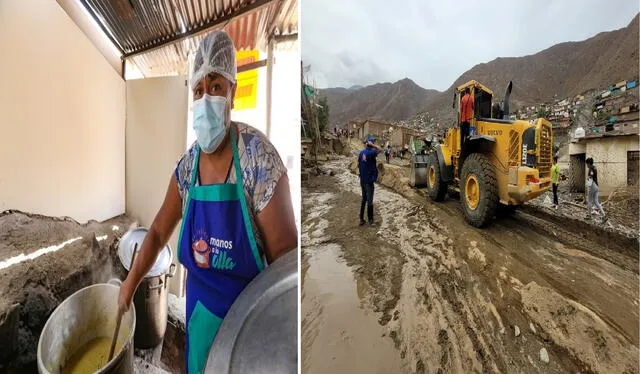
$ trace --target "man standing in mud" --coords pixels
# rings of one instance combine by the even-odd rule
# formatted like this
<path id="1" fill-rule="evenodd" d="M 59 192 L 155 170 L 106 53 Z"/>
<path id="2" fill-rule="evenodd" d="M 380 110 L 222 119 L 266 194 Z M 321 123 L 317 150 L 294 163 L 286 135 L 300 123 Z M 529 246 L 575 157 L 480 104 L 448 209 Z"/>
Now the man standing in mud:
<path id="1" fill-rule="evenodd" d="M 379 146 L 375 145 L 375 138 L 370 136 L 365 144 L 365 148 L 361 150 L 358 156 L 358 166 L 360 177 L 360 181 L 362 192 L 362 198 L 360 210 L 360 226 L 365 224 L 364 216 L 365 204 L 367 208 L 367 214 L 369 225 L 373 225 L 373 206 L 374 184 L 377 179 L 378 174 L 376 157 L 382 150 Z"/>

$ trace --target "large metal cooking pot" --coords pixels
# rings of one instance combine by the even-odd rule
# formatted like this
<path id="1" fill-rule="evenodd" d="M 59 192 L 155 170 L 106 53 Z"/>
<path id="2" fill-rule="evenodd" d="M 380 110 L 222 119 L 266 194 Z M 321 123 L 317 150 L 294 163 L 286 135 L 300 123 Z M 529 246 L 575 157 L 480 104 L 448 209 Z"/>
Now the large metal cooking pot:
<path id="1" fill-rule="evenodd" d="M 142 349 L 154 348 L 162 342 L 166 331 L 168 307 L 167 305 L 169 280 L 175 273 L 175 266 L 172 262 L 173 257 L 171 248 L 168 244 L 163 249 L 149 272 L 141 282 L 137 289 L 133 299 L 136 311 L 137 322 L 134 340 L 135 347 Z M 148 231 L 146 228 L 137 228 L 129 231 L 122 237 L 119 243 L 118 254 L 121 262 L 128 274 L 131 261 L 134 251 L 139 250 Z"/>
<path id="2" fill-rule="evenodd" d="M 238 297 L 224 319 L 210 351 L 205 369 L 206 373 L 226 374 L 237 373 L 297 373 L 298 351 L 298 255 L 297 250 L 292 250 L 274 262 L 253 280 Z"/>
<path id="3" fill-rule="evenodd" d="M 76 292 L 65 300 L 56 308 L 47 321 L 40 335 L 37 350 L 37 361 L 39 374 L 57 374 L 76 351 L 90 341 L 98 337 L 113 338 L 118 311 L 118 301 L 119 287 L 112 284 L 96 284 L 84 288 Z M 135 310 L 133 308 L 123 315 L 117 341 L 116 347 L 122 347 L 108 364 L 96 373 L 133 373 L 133 338 L 136 322 Z"/>

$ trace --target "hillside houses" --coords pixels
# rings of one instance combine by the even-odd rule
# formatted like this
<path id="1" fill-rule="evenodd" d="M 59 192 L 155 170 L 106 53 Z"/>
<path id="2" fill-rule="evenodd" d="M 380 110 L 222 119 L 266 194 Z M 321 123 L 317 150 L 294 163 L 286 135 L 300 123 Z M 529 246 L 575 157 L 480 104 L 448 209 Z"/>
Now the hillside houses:
<path id="1" fill-rule="evenodd" d="M 387 142 L 393 147 L 402 147 L 408 145 L 410 142 L 412 137 L 424 135 L 422 132 L 408 127 L 386 122 L 382 122 L 373 120 L 366 120 L 361 122 L 357 121 L 349 121 L 348 127 L 351 129 L 357 130 L 357 137 L 362 140 L 363 140 L 370 136 L 374 136 L 381 145 Z"/>
<path id="2" fill-rule="evenodd" d="M 600 185 L 602 194 L 608 194 L 620 187 L 637 185 L 639 180 L 640 160 L 640 150 L 639 141 L 640 127 L 638 101 L 638 81 L 635 79 L 630 81 L 622 81 L 611 85 L 604 90 L 597 91 L 592 95 L 593 103 L 589 109 L 591 116 L 580 120 L 572 129 L 569 147 L 571 183 L 571 189 L 575 191 L 584 191 L 584 162 L 586 158 L 593 157 L 596 165 L 600 171 Z"/>
<path id="3" fill-rule="evenodd" d="M 593 122 L 585 128 L 585 137 L 596 137 L 601 135 L 626 134 L 638 134 L 639 130 L 638 83 L 637 79 L 632 81 L 623 81 L 610 86 L 596 96 L 596 100 L 593 106 Z"/>

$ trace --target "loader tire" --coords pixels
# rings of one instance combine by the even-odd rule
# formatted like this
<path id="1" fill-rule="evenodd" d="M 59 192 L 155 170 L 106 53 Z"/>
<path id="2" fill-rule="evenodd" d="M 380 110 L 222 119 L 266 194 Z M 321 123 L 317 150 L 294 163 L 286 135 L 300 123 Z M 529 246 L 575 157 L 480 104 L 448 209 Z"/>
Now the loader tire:
<path id="1" fill-rule="evenodd" d="M 433 201 L 442 201 L 444 200 L 447 188 L 447 184 L 444 182 L 442 182 L 440 166 L 436 153 L 432 152 L 428 158 L 427 173 L 427 187 L 428 193 L 430 197 Z"/>
<path id="2" fill-rule="evenodd" d="M 496 214 L 497 216 L 506 217 L 510 217 L 514 216 L 519 207 L 518 205 L 510 205 L 498 204 L 497 211 L 496 209 Z"/>
<path id="3" fill-rule="evenodd" d="M 474 227 L 482 227 L 488 224 L 494 217 L 499 202 L 497 181 L 494 168 L 489 159 L 486 155 L 479 153 L 473 153 L 465 159 L 462 169 L 460 185 L 460 198 L 466 221 Z"/>

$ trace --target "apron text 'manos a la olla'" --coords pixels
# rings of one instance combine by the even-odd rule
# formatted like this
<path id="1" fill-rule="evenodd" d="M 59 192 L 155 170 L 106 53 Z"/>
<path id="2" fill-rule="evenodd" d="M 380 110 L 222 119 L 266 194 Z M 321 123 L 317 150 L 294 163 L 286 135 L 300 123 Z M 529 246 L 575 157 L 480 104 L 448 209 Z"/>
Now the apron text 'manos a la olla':
<path id="1" fill-rule="evenodd" d="M 196 186 L 200 151 L 197 144 L 191 180 L 187 195 L 178 245 L 178 260 L 187 268 L 186 291 L 186 367 L 188 373 L 202 373 L 211 347 L 221 323 L 232 304 L 249 282 L 264 269 L 264 263 L 259 253 L 250 220 L 247 203 L 244 193 L 242 175 L 236 141 L 236 132 L 233 127 L 230 132 L 233 151 L 233 164 L 236 174 L 236 184 L 220 184 Z"/>

